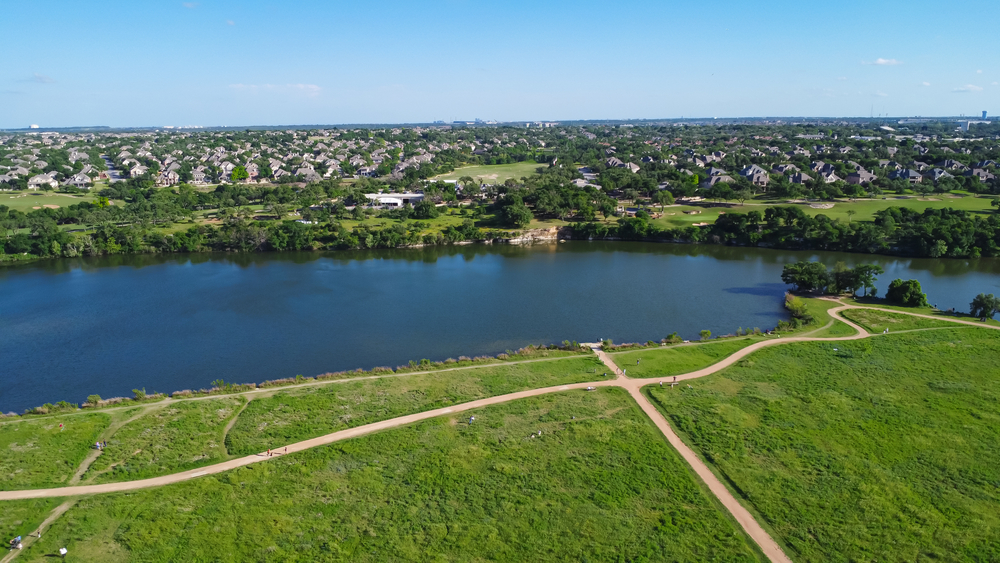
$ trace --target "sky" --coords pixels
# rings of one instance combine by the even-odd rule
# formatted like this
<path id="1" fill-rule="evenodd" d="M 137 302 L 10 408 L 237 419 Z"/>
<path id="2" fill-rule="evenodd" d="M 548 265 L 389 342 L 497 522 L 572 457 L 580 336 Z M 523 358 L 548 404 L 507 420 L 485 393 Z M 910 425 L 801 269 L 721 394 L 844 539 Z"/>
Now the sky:
<path id="1" fill-rule="evenodd" d="M 550 120 L 789 116 L 928 116 L 1000 113 L 1000 3 L 995 0 L 907 1 L 840 0 L 836 2 L 695 0 L 619 0 L 615 2 L 544 0 L 384 0 L 379 2 L 227 0 L 3 0 L 4 37 L 0 41 L 0 128 L 95 126 L 222 126 L 429 122 L 437 120 Z"/>

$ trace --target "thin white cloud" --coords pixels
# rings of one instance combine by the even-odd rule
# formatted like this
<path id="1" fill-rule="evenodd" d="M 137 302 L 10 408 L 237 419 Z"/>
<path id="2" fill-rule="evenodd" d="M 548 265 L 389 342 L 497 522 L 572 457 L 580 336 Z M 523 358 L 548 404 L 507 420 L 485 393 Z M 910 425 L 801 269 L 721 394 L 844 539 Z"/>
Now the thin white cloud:
<path id="1" fill-rule="evenodd" d="M 43 84 L 48 84 L 53 83 L 56 81 L 49 76 L 38 73 L 32 73 L 34 74 L 30 77 L 20 80 L 20 82 L 31 82 Z"/>
<path id="2" fill-rule="evenodd" d="M 931 83 L 930 83 L 926 81 L 922 82 L 922 85 L 926 87 L 931 85 Z"/>
<path id="3" fill-rule="evenodd" d="M 888 94 L 884 92 L 880 91 L 876 91 L 874 94 L 874 96 L 879 97 L 888 97 Z"/>
<path id="4" fill-rule="evenodd" d="M 838 77 L 837 80 L 841 81 L 845 81 L 849 79 L 848 78 L 844 76 L 840 76 L 842 77 Z"/>
<path id="5" fill-rule="evenodd" d="M 869 62 L 863 60 L 862 64 L 869 65 L 890 66 L 899 65 L 903 63 L 896 59 L 877 58 L 873 61 Z"/>
<path id="6" fill-rule="evenodd" d="M 227 25 L 234 26 L 235 24 L 236 23 L 232 20 L 226 20 Z"/>
<path id="7" fill-rule="evenodd" d="M 238 83 L 236 84 L 230 84 L 229 87 L 236 90 L 249 91 L 253 92 L 260 91 L 285 92 L 297 92 L 302 93 L 309 97 L 315 97 L 323 90 L 319 85 L 301 83 L 280 85 L 270 84 L 246 84 Z"/>
<path id="8" fill-rule="evenodd" d="M 967 84 L 967 85 L 955 88 L 952 92 L 978 92 L 983 90 L 982 87 L 971 84 Z"/>
<path id="9" fill-rule="evenodd" d="M 977 74 L 981 74 L 984 72 L 981 70 L 977 70 L 976 72 Z"/>
<path id="10" fill-rule="evenodd" d="M 991 83 L 993 84 L 991 85 L 997 86 L 995 85 L 1000 85 L 1000 82 L 995 81 Z"/>
<path id="11" fill-rule="evenodd" d="M 182 6 L 189 9 L 194 9 L 198 7 L 200 3 L 196 2 L 184 2 L 183 1 Z"/>

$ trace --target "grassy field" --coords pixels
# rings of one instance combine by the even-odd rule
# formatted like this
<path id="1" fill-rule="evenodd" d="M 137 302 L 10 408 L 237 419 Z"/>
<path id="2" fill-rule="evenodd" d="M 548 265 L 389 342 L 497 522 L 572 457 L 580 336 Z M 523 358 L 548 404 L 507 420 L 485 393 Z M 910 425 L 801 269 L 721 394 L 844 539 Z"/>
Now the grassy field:
<path id="1" fill-rule="evenodd" d="M 77 196 L 66 194 L 50 193 L 38 191 L 18 192 L 10 192 L 0 191 L 0 204 L 27 214 L 36 208 L 46 205 L 55 205 L 62 207 L 80 203 L 93 201 L 94 197 L 89 195 Z"/>
<path id="2" fill-rule="evenodd" d="M 226 438 L 227 449 L 234 455 L 251 454 L 346 428 L 487 397 L 528 389 L 599 379 L 605 368 L 593 355 L 570 359 L 465 369 L 439 373 L 382 378 L 317 387 L 283 390 L 271 396 L 253 399 L 241 414 Z"/>
<path id="3" fill-rule="evenodd" d="M 487 184 L 502 183 L 508 179 L 518 179 L 536 174 L 538 168 L 548 165 L 531 162 L 523 162 L 514 164 L 498 165 L 485 165 L 460 167 L 450 173 L 433 177 L 432 180 L 450 181 L 457 180 L 462 177 L 468 176 Z"/>
<path id="4" fill-rule="evenodd" d="M 61 501 L 61 499 L 30 499 L 32 500 L 10 501 L 0 502 L 0 540 L 5 548 L 9 541 L 19 535 L 26 536 L 36 530 L 38 526 Z"/>
<path id="5" fill-rule="evenodd" d="M 246 401 L 241 397 L 179 402 L 154 409 L 121 427 L 107 440 L 108 446 L 92 464 L 83 478 L 84 482 L 105 482 L 138 479 L 173 473 L 222 461 L 229 457 L 224 444 L 224 429 Z"/>
<path id="6" fill-rule="evenodd" d="M 612 360 L 620 367 L 626 370 L 628 377 L 645 378 L 661 377 L 684 374 L 712 365 L 739 350 L 761 340 L 758 336 L 747 338 L 715 340 L 703 343 L 646 349 L 610 354 Z"/>
<path id="7" fill-rule="evenodd" d="M 729 202 L 724 205 L 716 205 L 716 202 L 707 201 L 700 205 L 677 205 L 663 208 L 663 217 L 655 219 L 651 222 L 661 228 L 680 228 L 703 222 L 712 223 L 723 213 L 746 213 L 755 209 L 762 213 L 766 207 L 783 206 L 793 206 L 801 208 L 807 215 L 814 216 L 822 214 L 832 219 L 838 219 L 844 222 L 857 221 L 872 221 L 876 212 L 891 207 L 906 207 L 921 211 L 930 208 L 940 209 L 949 207 L 984 215 L 996 212 L 990 205 L 992 197 L 960 197 L 948 194 L 935 194 L 929 198 L 913 196 L 888 196 L 884 199 L 838 200 L 831 202 L 818 202 L 787 204 L 782 201 L 771 201 L 764 199 L 748 200 L 742 206 L 737 202 Z M 812 206 L 833 203 L 833 207 L 828 209 Z M 653 206 L 653 211 L 659 212 L 659 206 Z M 849 215 L 848 211 L 854 211 L 854 216 Z"/>
<path id="8" fill-rule="evenodd" d="M 159 489 L 84 498 L 21 556 L 24 561 L 45 561 L 62 546 L 80 560 L 199 561 L 728 561 L 760 561 L 753 548 L 695 481 L 687 467 L 621 389 L 604 389 L 594 392 L 577 391 L 522 400 L 478 410 L 472 426 L 464 416 L 444 417 L 273 460 L 223 474 Z"/>
<path id="9" fill-rule="evenodd" d="M 0 489 L 5 490 L 40 488 L 65 484 L 72 476 L 94 445 L 101 433 L 111 423 L 111 417 L 105 414 L 92 414 L 50 417 L 37 420 L 29 419 L 0 422 Z"/>
<path id="10" fill-rule="evenodd" d="M 872 333 L 881 333 L 887 328 L 892 332 L 927 328 L 956 327 L 956 323 L 945 320 L 933 320 L 900 313 L 894 313 L 868 309 L 848 309 L 841 312 L 844 317 L 860 325 Z"/>
<path id="11" fill-rule="evenodd" d="M 904 313 L 912 313 L 937 317 L 944 319 L 957 319 L 967 321 L 981 322 L 979 318 L 973 317 L 967 313 L 963 312 L 955 312 L 943 311 L 930 307 L 907 307 L 888 304 L 884 299 L 859 298 L 854 300 L 844 300 L 853 304 L 897 311 Z M 995 326 L 1000 326 L 1000 322 L 995 319 L 990 319 L 985 324 L 989 324 Z"/>
<path id="12" fill-rule="evenodd" d="M 1000 561 L 1000 418 L 996 406 L 1000 396 L 1000 371 L 995 360 L 1000 350 L 1000 332 L 984 330 L 944 329 L 838 343 L 801 343 L 762 350 L 722 372 L 691 383 L 693 388 L 667 389 L 651 388 L 648 392 L 685 439 L 713 466 L 788 548 L 793 561 Z"/>

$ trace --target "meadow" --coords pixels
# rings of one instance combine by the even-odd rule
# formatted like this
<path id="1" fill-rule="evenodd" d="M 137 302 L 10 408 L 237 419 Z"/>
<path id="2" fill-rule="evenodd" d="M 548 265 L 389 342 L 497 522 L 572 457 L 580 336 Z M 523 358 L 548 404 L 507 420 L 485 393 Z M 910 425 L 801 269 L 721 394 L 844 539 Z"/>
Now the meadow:
<path id="1" fill-rule="evenodd" d="M 229 457 L 224 444 L 224 433 L 227 424 L 239 411 L 246 402 L 242 397 L 180 401 L 159 407 L 153 407 L 140 416 L 126 423 L 107 439 L 107 446 L 83 476 L 83 481 L 96 483 L 147 478 L 181 471 L 222 461 Z"/>
<path id="2" fill-rule="evenodd" d="M 996 406 L 1000 396 L 1000 371 L 995 360 L 1000 350 L 1000 332 L 990 330 L 944 329 L 898 334 L 858 341 L 799 343 L 761 350 L 719 373 L 691 382 L 692 387 L 646 390 L 686 441 L 703 457 L 785 547 L 791 559 L 798 562 L 901 561 L 1000 561 L 1000 418 Z"/>
<path id="3" fill-rule="evenodd" d="M 511 164 L 466 166 L 455 169 L 453 172 L 433 177 L 432 180 L 439 181 L 455 181 L 462 177 L 468 176 L 487 184 L 502 183 L 508 179 L 520 180 L 520 178 L 535 175 L 538 169 L 548 165 L 531 162 L 521 162 Z"/>
<path id="4" fill-rule="evenodd" d="M 38 526 L 61 501 L 61 499 L 50 499 L 36 499 L 0 502 L 0 539 L 5 547 L 10 540 L 20 535 L 24 537 L 36 530 Z"/>
<path id="5" fill-rule="evenodd" d="M 722 339 L 703 343 L 678 345 L 669 347 L 653 348 L 609 354 L 614 363 L 624 369 L 630 378 L 646 378 L 663 377 L 683 374 L 707 367 L 716 363 L 735 352 L 761 340 L 758 336 L 754 338 Z"/>
<path id="6" fill-rule="evenodd" d="M 67 415 L 35 419 L 13 419 L 0 421 L 0 490 L 11 490 L 47 487 L 65 485 L 72 478 L 81 462 L 95 447 L 95 443 L 111 422 L 111 416 L 98 413 Z"/>
<path id="7" fill-rule="evenodd" d="M 847 309 L 841 312 L 842 316 L 860 325 L 871 333 L 881 333 L 888 328 L 890 332 L 931 328 L 956 327 L 956 323 L 945 320 L 933 320 L 900 313 L 894 313 L 870 309 Z"/>
<path id="8" fill-rule="evenodd" d="M 0 191 L 0 204 L 24 213 L 28 213 L 39 207 L 46 205 L 54 205 L 63 207 L 85 202 L 90 202 L 94 200 L 94 196 L 86 195 L 80 196 L 39 191 L 14 192 Z"/>
<path id="9" fill-rule="evenodd" d="M 598 380 L 606 369 L 594 355 L 547 361 L 462 369 L 437 373 L 419 374 L 345 382 L 322 386 L 281 390 L 270 396 L 254 398 L 243 411 L 226 437 L 226 446 L 233 455 L 251 454 L 344 429 L 409 414 L 517 391 L 563 384 Z"/>
<path id="10" fill-rule="evenodd" d="M 126 561 L 530 561 L 761 561 L 753 546 L 695 481 L 685 464 L 622 390 L 609 388 L 592 392 L 574 391 L 520 400 L 473 411 L 476 421 L 470 425 L 466 416 L 443 417 L 287 456 L 222 474 L 153 490 L 85 497 L 21 556 L 25 561 L 46 561 L 62 547 L 79 560 Z"/>

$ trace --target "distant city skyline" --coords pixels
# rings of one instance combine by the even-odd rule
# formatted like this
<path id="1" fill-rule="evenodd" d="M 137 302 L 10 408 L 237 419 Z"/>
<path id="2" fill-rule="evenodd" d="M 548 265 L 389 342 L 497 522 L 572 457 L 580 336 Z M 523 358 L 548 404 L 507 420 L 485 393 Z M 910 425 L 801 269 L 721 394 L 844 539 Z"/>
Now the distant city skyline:
<path id="1" fill-rule="evenodd" d="M 7 36 L 0 62 L 0 128 L 99 126 L 211 126 L 449 122 L 457 120 L 540 121 L 701 117 L 809 116 L 969 116 L 1000 112 L 1000 40 L 993 24 L 1000 12 L 997 2 L 961 0 L 946 5 L 948 21 L 967 21 L 969 26 L 936 24 L 929 14 L 942 14 L 942 5 L 924 0 L 870 3 L 854 0 L 834 4 L 779 2 L 755 5 L 727 0 L 668 2 L 629 0 L 620 3 L 445 0 L 368 4 L 303 0 L 288 2 L 227 0 L 131 2 L 112 0 L 99 5 L 39 0 L 8 5 L 5 16 Z"/>

